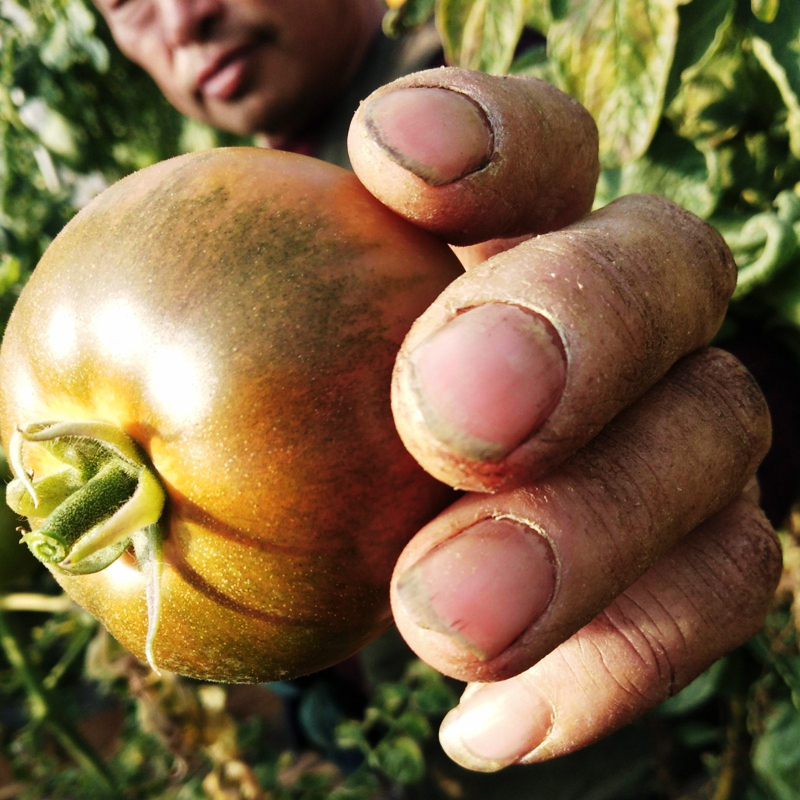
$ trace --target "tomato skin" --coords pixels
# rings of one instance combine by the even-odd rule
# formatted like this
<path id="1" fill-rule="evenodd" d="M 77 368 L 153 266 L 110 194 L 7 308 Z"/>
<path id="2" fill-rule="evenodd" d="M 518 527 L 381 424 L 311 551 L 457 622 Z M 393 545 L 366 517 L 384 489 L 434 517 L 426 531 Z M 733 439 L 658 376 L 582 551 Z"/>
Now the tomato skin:
<path id="1" fill-rule="evenodd" d="M 391 417 L 389 390 L 394 357 L 411 323 L 461 270 L 448 248 L 387 211 L 347 171 L 304 157 L 253 148 L 234 148 L 184 156 L 153 166 L 115 184 L 75 217 L 49 248 L 14 309 L 0 352 L 0 418 L 5 446 L 14 428 L 45 420 L 99 420 L 118 425 L 144 448 L 167 491 L 163 612 L 154 651 L 159 667 L 198 678 L 233 682 L 276 680 L 321 669 L 349 655 L 389 625 L 388 584 L 394 563 L 405 542 L 449 500 L 449 492 L 421 470 L 402 447 Z M 142 658 L 147 621 L 142 573 L 122 558 L 98 574 L 55 577 L 76 601 L 98 617 L 125 646 Z M 29 447 L 25 464 L 40 476 L 56 468 L 44 452 Z"/>

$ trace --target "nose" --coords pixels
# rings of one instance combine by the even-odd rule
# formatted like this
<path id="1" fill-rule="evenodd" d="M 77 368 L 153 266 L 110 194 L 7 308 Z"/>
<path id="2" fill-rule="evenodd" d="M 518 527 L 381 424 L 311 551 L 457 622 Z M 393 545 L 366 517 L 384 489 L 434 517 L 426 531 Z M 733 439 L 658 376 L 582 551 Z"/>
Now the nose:
<path id="1" fill-rule="evenodd" d="M 161 0 L 160 5 L 162 24 L 167 44 L 172 47 L 179 47 L 194 42 L 207 40 L 213 30 L 214 23 L 222 11 L 222 0 Z"/>

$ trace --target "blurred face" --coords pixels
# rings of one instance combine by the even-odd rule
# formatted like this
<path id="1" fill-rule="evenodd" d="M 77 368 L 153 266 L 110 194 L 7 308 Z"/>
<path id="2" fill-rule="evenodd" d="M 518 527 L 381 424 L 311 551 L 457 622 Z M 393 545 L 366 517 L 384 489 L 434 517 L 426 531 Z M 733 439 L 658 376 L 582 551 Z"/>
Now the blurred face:
<path id="1" fill-rule="evenodd" d="M 380 0 L 95 0 L 122 52 L 151 74 L 169 101 L 184 114 L 237 134 L 263 133 L 276 138 L 296 132 L 322 111 L 350 81 L 379 25 L 383 7 Z"/>

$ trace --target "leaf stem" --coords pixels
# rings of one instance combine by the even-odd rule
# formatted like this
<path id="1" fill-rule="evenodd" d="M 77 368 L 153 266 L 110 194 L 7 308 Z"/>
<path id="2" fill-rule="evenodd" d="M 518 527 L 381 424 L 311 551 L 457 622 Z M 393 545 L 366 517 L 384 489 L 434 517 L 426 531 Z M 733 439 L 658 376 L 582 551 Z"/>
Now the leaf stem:
<path id="1" fill-rule="evenodd" d="M 25 690 L 30 714 L 34 722 L 45 724 L 57 741 L 76 763 L 100 784 L 109 797 L 115 797 L 119 794 L 113 777 L 101 758 L 91 745 L 66 717 L 62 716 L 51 693 L 45 686 L 35 667 L 26 653 L 8 620 L 4 611 L 0 610 L 0 645 L 6 657 Z"/>
<path id="2" fill-rule="evenodd" d="M 55 596 L 32 593 L 13 593 L 5 595 L 0 595 L 0 610 L 15 611 L 26 611 L 50 613 L 56 613 L 66 611 L 76 607 L 73 601 L 65 594 Z"/>

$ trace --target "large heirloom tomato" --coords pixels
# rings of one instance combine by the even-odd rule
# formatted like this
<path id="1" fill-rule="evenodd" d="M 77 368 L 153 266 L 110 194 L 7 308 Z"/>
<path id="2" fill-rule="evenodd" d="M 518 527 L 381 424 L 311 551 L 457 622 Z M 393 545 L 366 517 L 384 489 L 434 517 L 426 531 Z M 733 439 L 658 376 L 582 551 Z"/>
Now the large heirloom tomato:
<path id="1" fill-rule="evenodd" d="M 272 681 L 320 669 L 353 653 L 389 625 L 388 584 L 395 559 L 410 536 L 447 502 L 447 490 L 424 473 L 405 451 L 393 426 L 389 398 L 393 359 L 411 323 L 460 271 L 450 249 L 388 211 L 348 172 L 312 159 L 254 148 L 234 148 L 184 156 L 147 168 L 110 187 L 74 218 L 48 249 L 12 313 L 0 354 L 0 413 L 2 437 L 17 478 L 8 488 L 9 502 L 31 519 L 26 541 L 72 597 L 101 620 L 126 647 L 160 667 L 211 681 Z"/>

